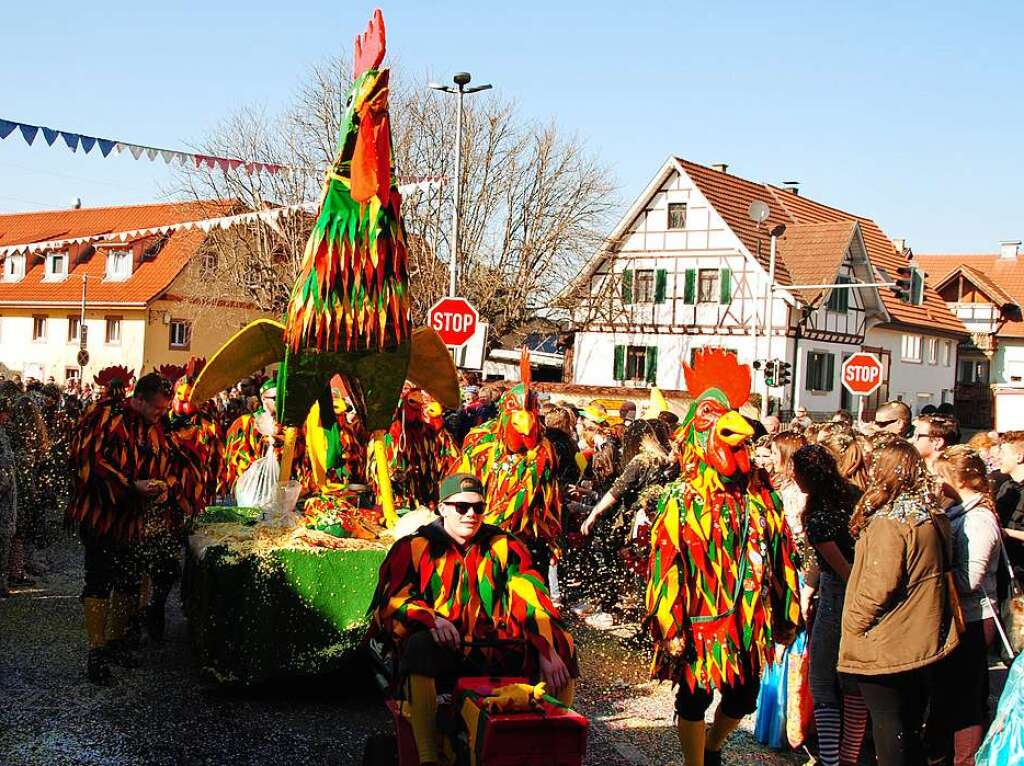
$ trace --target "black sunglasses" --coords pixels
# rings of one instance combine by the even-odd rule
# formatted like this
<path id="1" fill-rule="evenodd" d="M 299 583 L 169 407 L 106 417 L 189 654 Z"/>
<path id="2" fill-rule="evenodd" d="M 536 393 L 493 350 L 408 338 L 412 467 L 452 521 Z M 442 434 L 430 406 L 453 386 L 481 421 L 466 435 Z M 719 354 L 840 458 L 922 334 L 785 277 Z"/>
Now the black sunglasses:
<path id="1" fill-rule="evenodd" d="M 880 420 L 876 419 L 874 422 L 875 425 L 879 427 L 886 427 L 896 422 L 897 422 L 898 418 L 887 420 Z"/>
<path id="2" fill-rule="evenodd" d="M 463 516 L 467 514 L 471 510 L 473 510 L 477 516 L 482 516 L 486 505 L 482 502 L 446 502 L 446 504 L 454 508 L 458 515 Z"/>

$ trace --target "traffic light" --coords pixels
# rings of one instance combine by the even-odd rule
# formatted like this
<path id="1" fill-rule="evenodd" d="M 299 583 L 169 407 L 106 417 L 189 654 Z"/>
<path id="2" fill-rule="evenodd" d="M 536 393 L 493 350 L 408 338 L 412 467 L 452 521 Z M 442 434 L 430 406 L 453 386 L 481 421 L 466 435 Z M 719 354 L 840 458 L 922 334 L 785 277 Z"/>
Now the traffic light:
<path id="1" fill-rule="evenodd" d="M 792 364 L 780 360 L 776 362 L 777 370 L 776 380 L 778 386 L 785 386 L 790 384 L 792 379 L 791 372 Z"/>
<path id="2" fill-rule="evenodd" d="M 925 278 L 926 274 L 914 266 L 909 265 L 897 268 L 897 278 L 895 284 L 892 288 L 893 294 L 900 300 L 915 305 L 923 304 Z"/>
<path id="3" fill-rule="evenodd" d="M 776 385 L 775 381 L 777 373 L 777 362 L 774 360 L 766 360 L 764 363 L 764 377 L 766 386 L 771 387 Z"/>

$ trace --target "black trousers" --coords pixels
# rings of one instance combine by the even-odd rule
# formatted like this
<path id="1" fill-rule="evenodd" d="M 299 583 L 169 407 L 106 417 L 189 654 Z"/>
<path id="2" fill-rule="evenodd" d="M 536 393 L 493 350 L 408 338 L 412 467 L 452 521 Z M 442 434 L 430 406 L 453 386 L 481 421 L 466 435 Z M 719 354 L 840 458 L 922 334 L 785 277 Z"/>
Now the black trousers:
<path id="1" fill-rule="evenodd" d="M 524 675 L 536 679 L 539 663 L 536 650 L 529 646 L 519 647 L 515 646 L 503 649 L 497 658 L 493 655 L 484 655 L 482 651 L 472 650 L 467 654 L 436 644 L 429 630 L 420 630 L 409 636 L 402 646 L 398 669 L 400 686 L 404 688 L 405 682 L 409 675 L 421 675 L 435 679 L 438 689 L 444 691 L 452 689 L 459 678 L 467 675 L 520 676 Z"/>
<path id="2" fill-rule="evenodd" d="M 870 712 L 875 746 L 879 766 L 921 766 L 924 762 L 924 751 L 921 734 L 925 704 L 930 692 L 930 669 L 924 668 L 890 675 L 868 676 L 858 676 L 857 680 L 861 693 Z"/>
<path id="3" fill-rule="evenodd" d="M 733 686 L 727 685 L 720 689 L 722 699 L 720 708 L 723 714 L 730 718 L 741 719 L 755 711 L 760 685 L 760 677 L 754 673 L 746 672 L 744 681 Z M 675 710 L 679 718 L 688 721 L 703 721 L 707 710 L 713 701 L 713 692 L 697 685 L 692 692 L 684 679 L 681 679 L 676 693 Z"/>
<path id="4" fill-rule="evenodd" d="M 139 544 L 128 544 L 116 542 L 106 537 L 96 535 L 88 530 L 82 530 L 81 539 L 84 549 L 84 559 L 85 581 L 81 598 L 109 598 L 112 590 L 128 593 L 137 593 L 140 588 L 142 573 Z"/>

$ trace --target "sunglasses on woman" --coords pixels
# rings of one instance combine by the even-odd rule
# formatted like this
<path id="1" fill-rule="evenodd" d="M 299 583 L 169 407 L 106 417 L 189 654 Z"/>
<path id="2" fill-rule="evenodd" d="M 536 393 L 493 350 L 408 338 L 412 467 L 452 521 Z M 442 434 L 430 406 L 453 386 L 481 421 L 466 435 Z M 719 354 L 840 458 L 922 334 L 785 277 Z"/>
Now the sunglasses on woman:
<path id="1" fill-rule="evenodd" d="M 459 516 L 465 516 L 470 510 L 474 511 L 477 516 L 482 516 L 486 505 L 482 502 L 447 502 L 444 504 L 451 506 Z"/>

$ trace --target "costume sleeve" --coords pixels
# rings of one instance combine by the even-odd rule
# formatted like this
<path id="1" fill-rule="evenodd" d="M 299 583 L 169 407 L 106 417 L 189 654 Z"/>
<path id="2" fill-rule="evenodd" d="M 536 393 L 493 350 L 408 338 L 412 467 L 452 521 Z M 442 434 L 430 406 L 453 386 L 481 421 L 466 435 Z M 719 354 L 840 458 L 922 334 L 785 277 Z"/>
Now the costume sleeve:
<path id="1" fill-rule="evenodd" d="M 882 518 L 874 518 L 862 533 L 862 539 L 858 542 L 855 559 L 855 569 L 860 568 L 859 577 L 850 579 L 856 587 L 848 587 L 843 622 L 843 630 L 851 630 L 863 636 L 884 614 L 894 595 L 905 581 L 906 561 L 906 540 L 901 530 L 892 526 L 900 523 Z"/>
<path id="2" fill-rule="evenodd" d="M 109 505 L 114 506 L 120 505 L 132 493 L 135 476 L 134 454 L 130 447 L 122 416 L 110 407 L 97 407 L 91 412 L 91 416 L 81 423 L 71 447 L 72 464 L 78 469 L 81 481 L 99 491 Z"/>
<path id="3" fill-rule="evenodd" d="M 428 542 L 423 538 L 414 536 L 397 541 L 387 555 L 380 569 L 377 588 L 369 608 L 369 613 L 372 623 L 371 632 L 387 635 L 395 642 L 399 642 L 415 631 L 434 628 L 435 612 L 421 591 L 419 570 L 422 557 L 427 554 Z"/>
<path id="4" fill-rule="evenodd" d="M 510 616 L 522 630 L 527 640 L 543 657 L 550 657 L 553 651 L 565 662 L 573 676 L 578 676 L 578 670 L 574 642 L 551 599 L 542 577 L 532 566 L 529 552 L 525 545 L 514 537 L 508 536 L 496 542 L 496 546 L 507 545 L 507 572 Z"/>
<path id="5" fill-rule="evenodd" d="M 639 488 L 640 470 L 640 466 L 635 460 L 631 460 L 622 472 L 615 480 L 610 489 L 611 493 L 616 500 L 620 500 L 625 494 L 631 490 Z"/>
<path id="6" fill-rule="evenodd" d="M 771 610 L 772 633 L 798 627 L 801 622 L 799 576 L 800 559 L 793 536 L 786 519 L 779 495 L 764 489 L 760 495 L 765 505 L 766 529 L 772 568 L 773 580 L 769 594 Z"/>
<path id="7" fill-rule="evenodd" d="M 999 542 L 1000 532 L 995 515 L 986 510 L 982 513 L 972 512 L 967 514 L 964 521 L 965 557 L 958 556 L 954 570 L 958 590 L 965 594 L 975 592 L 982 586 L 993 559 L 999 556 Z"/>

